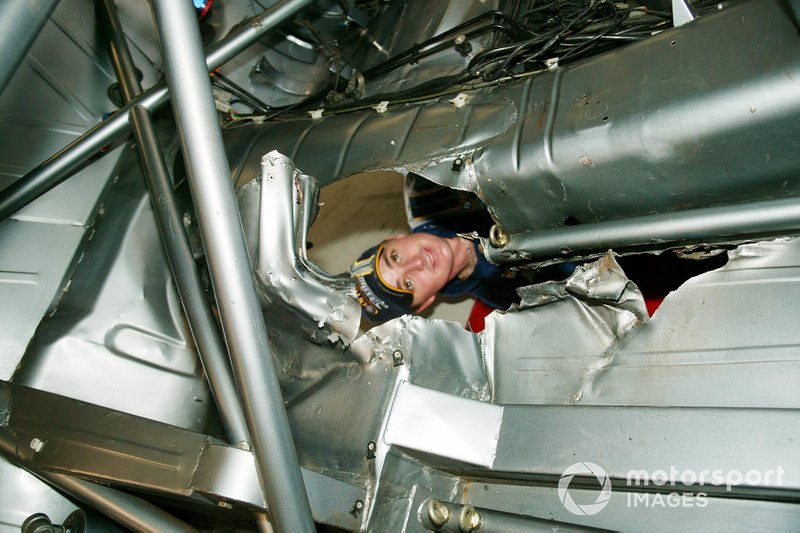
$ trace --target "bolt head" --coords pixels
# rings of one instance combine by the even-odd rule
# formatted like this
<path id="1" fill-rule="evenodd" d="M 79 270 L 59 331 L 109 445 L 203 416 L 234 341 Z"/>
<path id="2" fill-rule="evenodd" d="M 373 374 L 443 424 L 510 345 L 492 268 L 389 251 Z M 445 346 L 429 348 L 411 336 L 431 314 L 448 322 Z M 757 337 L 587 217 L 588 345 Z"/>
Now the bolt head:
<path id="1" fill-rule="evenodd" d="M 459 528 L 465 532 L 469 532 L 479 528 L 481 524 L 481 519 L 480 515 L 474 507 L 470 505 L 466 505 L 461 510 L 459 516 Z"/>
<path id="2" fill-rule="evenodd" d="M 428 503 L 427 507 L 428 517 L 433 525 L 436 527 L 441 527 L 450 520 L 451 514 L 449 509 L 441 502 L 432 498 Z"/>
<path id="3" fill-rule="evenodd" d="M 493 225 L 490 230 L 490 243 L 493 247 L 497 248 L 501 248 L 507 245 L 509 240 L 508 236 L 502 228 L 498 225 Z"/>

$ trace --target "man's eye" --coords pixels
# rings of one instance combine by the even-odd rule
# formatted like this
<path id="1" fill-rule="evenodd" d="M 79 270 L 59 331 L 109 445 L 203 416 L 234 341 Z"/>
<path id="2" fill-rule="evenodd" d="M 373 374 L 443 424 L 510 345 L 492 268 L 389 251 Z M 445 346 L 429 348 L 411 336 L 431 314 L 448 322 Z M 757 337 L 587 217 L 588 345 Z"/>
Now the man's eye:
<path id="1" fill-rule="evenodd" d="M 391 259 L 395 262 L 399 262 L 400 258 L 399 254 L 396 251 L 392 251 L 390 255 Z"/>
<path id="2" fill-rule="evenodd" d="M 413 283 L 410 281 L 412 280 L 406 280 L 405 279 L 404 284 L 405 289 L 409 290 L 413 290 Z"/>

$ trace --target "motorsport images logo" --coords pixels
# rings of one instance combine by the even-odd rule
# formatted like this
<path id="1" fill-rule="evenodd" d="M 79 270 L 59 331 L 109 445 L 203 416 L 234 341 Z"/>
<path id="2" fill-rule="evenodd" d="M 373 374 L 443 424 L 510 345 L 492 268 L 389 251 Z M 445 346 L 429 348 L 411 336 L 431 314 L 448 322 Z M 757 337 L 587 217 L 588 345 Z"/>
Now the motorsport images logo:
<path id="1" fill-rule="evenodd" d="M 576 515 L 587 516 L 593 515 L 601 511 L 607 504 L 611 496 L 611 485 L 610 478 L 602 467 L 590 462 L 581 462 L 572 465 L 565 470 L 561 476 L 558 486 L 558 494 L 561 502 L 567 510 Z M 575 475 L 587 476 L 592 475 L 596 477 L 602 488 L 599 493 L 594 503 L 584 504 L 577 504 L 573 499 L 569 492 L 569 486 L 572 480 Z"/>
<path id="2" fill-rule="evenodd" d="M 627 497 L 627 507 L 692 507 L 703 508 L 708 505 L 708 494 L 702 490 L 706 487 L 725 487 L 725 491 L 729 492 L 740 486 L 783 486 L 784 469 L 780 466 L 764 471 L 754 469 L 744 472 L 739 470 L 705 469 L 700 471 L 680 469 L 673 465 L 667 470 L 661 469 L 650 472 L 643 470 L 628 470 L 626 478 L 626 487 L 651 487 L 647 489 L 622 489 Z M 595 515 L 604 509 L 611 497 L 611 481 L 605 470 L 599 465 L 589 462 L 580 462 L 570 466 L 562 473 L 558 486 L 558 495 L 563 506 L 573 514 L 581 516 Z M 576 495 L 580 492 L 583 500 L 590 494 L 599 491 L 594 503 L 576 503 L 570 491 L 570 485 L 576 475 L 584 478 L 583 486 L 576 482 L 573 491 Z M 598 485 L 592 488 L 586 486 L 585 478 L 597 478 Z"/>

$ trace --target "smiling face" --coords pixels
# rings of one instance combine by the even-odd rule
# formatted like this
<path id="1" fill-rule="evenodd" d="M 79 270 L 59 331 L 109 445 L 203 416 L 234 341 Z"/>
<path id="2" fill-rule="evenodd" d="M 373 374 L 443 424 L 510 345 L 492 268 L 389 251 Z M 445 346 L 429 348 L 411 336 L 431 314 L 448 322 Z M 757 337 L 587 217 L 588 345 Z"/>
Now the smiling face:
<path id="1" fill-rule="evenodd" d="M 379 259 L 378 266 L 382 278 L 395 288 L 409 290 L 413 293 L 413 308 L 423 309 L 432 303 L 436 295 L 450 280 L 454 279 L 460 270 L 454 248 L 455 241 L 427 233 L 416 233 L 414 234 L 392 237 L 385 242 Z"/>

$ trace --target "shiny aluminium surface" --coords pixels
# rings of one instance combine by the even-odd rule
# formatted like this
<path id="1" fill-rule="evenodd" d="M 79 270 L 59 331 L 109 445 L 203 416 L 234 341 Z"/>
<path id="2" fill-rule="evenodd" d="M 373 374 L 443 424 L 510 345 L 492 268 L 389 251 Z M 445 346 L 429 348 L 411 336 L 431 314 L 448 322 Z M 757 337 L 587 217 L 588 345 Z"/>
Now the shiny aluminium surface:
<path id="1" fill-rule="evenodd" d="M 614 484 L 608 503 L 602 511 L 590 516 L 573 514 L 566 511 L 559 498 L 556 486 L 537 483 L 508 482 L 490 477 L 461 479 L 449 472 L 426 467 L 426 461 L 394 449 L 387 458 L 377 501 L 379 509 L 370 524 L 369 530 L 399 529 L 411 532 L 430 531 L 419 519 L 426 510 L 425 505 L 430 498 L 436 498 L 452 509 L 468 505 L 508 514 L 515 518 L 530 517 L 548 520 L 553 528 L 557 526 L 559 531 L 586 528 L 593 528 L 620 531 L 654 531 L 667 533 L 676 529 L 692 530 L 721 528 L 734 531 L 758 530 L 765 528 L 773 530 L 791 530 L 798 517 L 796 504 L 770 501 L 715 498 L 705 500 L 706 506 L 667 506 L 661 498 L 662 505 L 648 505 L 640 492 L 638 503 L 634 505 L 636 494 Z M 570 487 L 569 491 L 577 502 L 594 502 L 598 493 L 598 489 Z M 456 514 L 442 530 L 458 531 Z"/>
<path id="2" fill-rule="evenodd" d="M 744 245 L 731 252 L 726 266 L 690 279 L 665 299 L 652 318 L 621 334 L 601 336 L 602 327 L 587 327 L 585 314 L 557 308 L 565 302 L 555 301 L 540 307 L 535 324 L 526 331 L 525 344 L 536 349 L 520 350 L 520 316 L 512 313 L 488 319 L 486 335 L 492 338 L 486 353 L 496 401 L 503 403 L 570 405 L 634 405 L 797 409 L 800 405 L 800 395 L 794 385 L 800 377 L 798 363 L 800 337 L 794 327 L 800 244 L 796 238 Z M 581 332 L 565 338 L 564 331 Z"/>
<path id="3" fill-rule="evenodd" d="M 146 92 L 115 114 L 96 125 L 66 146 L 57 143 L 56 148 L 64 146 L 56 155 L 50 157 L 0 193 L 0 220 L 4 219 L 57 185 L 68 177 L 92 156 L 125 132 L 128 127 L 128 113 L 134 105 L 140 105 L 150 110 L 154 110 L 162 106 L 168 99 L 168 90 L 163 82 L 149 88 Z M 279 22 L 296 13 L 308 4 L 312 0 L 285 0 L 276 4 L 250 20 L 249 24 L 241 25 L 224 39 L 213 45 L 208 52 L 207 63 L 209 70 L 217 68 L 255 41 Z"/>
<path id="4" fill-rule="evenodd" d="M 348 346 L 320 337 L 285 312 L 303 290 L 302 283 L 265 283 L 262 288 L 263 307 L 275 321 L 269 337 L 280 359 L 281 379 L 302 463 L 308 468 L 367 487 L 375 495 L 365 502 L 369 530 L 413 521 L 417 503 L 436 495 L 452 502 L 463 479 L 525 480 L 554 484 L 571 461 L 601 461 L 613 478 L 624 480 L 626 471 L 637 468 L 659 469 L 668 463 L 686 468 L 773 469 L 778 466 L 796 473 L 750 486 L 736 486 L 730 494 L 747 500 L 744 510 L 761 497 L 795 499 L 798 488 L 797 467 L 790 448 L 797 426 L 792 408 L 795 404 L 792 394 L 778 393 L 781 404 L 762 404 L 752 399 L 768 394 L 758 374 L 772 369 L 770 357 L 749 361 L 755 375 L 744 398 L 721 384 L 714 393 L 704 392 L 700 384 L 733 361 L 694 368 L 696 396 L 709 398 L 690 409 L 682 408 L 683 389 L 669 385 L 672 371 L 660 372 L 658 360 L 631 361 L 646 388 L 619 386 L 630 381 L 614 367 L 614 347 L 647 335 L 648 320 L 641 295 L 610 256 L 580 268 L 568 281 L 526 288 L 520 309 L 489 316 L 487 332 L 477 336 L 453 324 L 407 316 L 374 328 Z M 797 242 L 788 240 L 758 246 L 764 284 L 792 276 L 769 267 L 791 261 Z M 421 461 L 424 473 L 406 473 L 406 484 L 386 479 L 399 449 Z M 690 288 L 680 309 L 693 309 L 708 296 Z M 626 394 L 659 389 L 660 399 L 651 407 L 652 399 L 628 401 Z M 279 229 L 283 236 L 293 232 L 271 219 L 265 227 L 246 223 L 251 240 L 257 228 Z M 724 336 L 736 318 L 722 313 L 715 329 Z M 580 523 L 603 527 L 619 523 L 618 515 Z M 678 315 L 664 320 L 663 331 L 676 336 Z M 596 443 L 603 439 L 614 444 L 596 459 Z M 274 180 L 291 184 L 294 171 L 275 173 Z M 370 440 L 377 442 L 373 463 L 363 449 Z M 783 524 L 798 512 L 787 506 L 777 521 Z M 441 486 L 432 480 L 441 469 L 452 479 Z M 309 189 L 298 182 L 293 189 L 293 205 L 299 205 L 299 191 Z M 336 429 L 343 416 L 351 421 L 346 433 Z M 240 195 L 257 196 L 248 191 L 257 181 L 240 186 Z M 256 211 L 241 199 L 246 221 Z M 714 427 L 713 432 L 694 434 L 695 427 Z M 789 362 L 787 379 L 791 380 L 796 363 Z M 571 521 L 562 507 L 558 520 Z M 697 357 L 716 357 L 713 349 Z M 305 210 L 302 218 L 309 219 L 314 210 Z M 738 429 L 744 425 L 752 430 L 744 434 Z M 635 509 L 624 520 L 635 520 Z M 752 450 L 769 451 L 753 457 Z M 698 322 L 698 340 L 704 327 Z M 293 216 L 284 208 L 281 217 Z M 752 297 L 742 293 L 742 303 Z"/>
<path id="5" fill-rule="evenodd" d="M 227 435 L 232 443 L 249 443 L 249 436 L 230 365 L 228 354 L 209 299 L 203 288 L 200 271 L 194 259 L 189 241 L 183 225 L 183 214 L 174 192 L 149 112 L 141 107 L 135 107 L 131 113 L 131 122 L 137 142 L 139 157 L 151 197 L 156 222 L 187 321 L 212 392 L 216 406 Z"/>
<path id="6" fill-rule="evenodd" d="M 74 477 L 58 473 L 45 471 L 28 463 L 22 466 L 42 480 L 70 496 L 98 510 L 118 523 L 133 530 L 165 530 L 185 532 L 195 531 L 189 525 L 177 519 L 155 506 L 130 494 Z M 0 453 L 17 462 L 16 447 L 21 444 L 10 434 L 0 428 Z M 30 446 L 39 446 L 38 441 L 32 440 Z"/>
<path id="7" fill-rule="evenodd" d="M 778 1 L 752 2 L 737 3 L 619 50 L 503 85 L 469 91 L 463 107 L 451 102 L 455 94 L 416 104 L 392 106 L 384 113 L 372 109 L 315 118 L 300 118 L 234 129 L 225 135 L 235 177 L 244 180 L 257 173 L 261 153 L 276 148 L 324 184 L 363 170 L 392 169 L 415 171 L 439 183 L 476 192 L 486 201 L 499 225 L 509 234 L 563 226 L 570 221 L 587 223 L 798 195 L 800 103 L 796 97 L 800 70 L 800 44 L 794 15 Z M 460 170 L 453 171 L 453 161 L 459 156 L 467 161 Z"/>
<path id="8" fill-rule="evenodd" d="M 0 409 L 9 416 L 0 421 L 0 432 L 15 460 L 69 488 L 91 495 L 91 488 L 81 491 L 83 480 L 72 477 L 76 475 L 123 489 L 132 487 L 153 495 L 181 496 L 199 511 L 207 513 L 234 513 L 230 520 L 243 521 L 253 509 L 264 509 L 264 503 L 260 493 L 252 453 L 226 444 L 210 436 L 181 429 L 158 422 L 16 385 L 3 382 L 0 386 Z M 349 512 L 356 500 L 365 498 L 363 489 L 305 469 L 303 473 L 314 506 L 316 521 L 353 529 L 358 521 Z M 140 503 L 134 498 L 127 505 L 123 495 L 115 500 L 114 491 L 108 488 L 110 501 L 119 501 L 122 508 L 128 507 L 132 517 L 141 511 L 144 524 L 156 513 L 142 502 L 142 511 L 136 509 Z M 45 503 L 46 490 L 41 489 L 40 509 L 58 509 L 57 502 Z M 36 494 L 37 483 L 32 479 L 29 494 Z M 12 475 L 9 479 L 17 479 L 26 484 L 26 478 Z M 11 504 L 4 492 L 0 501 Z M 175 529 L 168 525 L 155 529 Z M 104 497 L 101 486 L 97 495 Z M 30 442 L 41 443 L 32 448 Z"/>
<path id="9" fill-rule="evenodd" d="M 14 0 L 6 3 L 5 8 L 6 12 L 0 23 L 0 34 L 2 38 L 0 42 L 0 56 L 5 58 L 0 69 L 0 94 L 1 94 L 40 31 L 57 5 L 58 0 Z"/>
<path id="10" fill-rule="evenodd" d="M 297 321 L 308 321 L 302 328 L 312 333 L 315 341 L 336 344 L 339 339 L 347 346 L 356 338 L 361 310 L 356 300 L 350 279 L 333 277 L 322 271 L 306 258 L 305 251 L 309 221 L 316 215 L 319 189 L 316 181 L 300 173 L 286 156 L 274 151 L 263 156 L 261 176 L 238 189 L 237 196 L 254 272 L 257 278 L 261 293 L 276 293 L 297 317 Z"/>
<path id="11" fill-rule="evenodd" d="M 40 319 L 34 336 L 13 369 L 12 380 L 17 383 L 194 430 L 208 430 L 217 424 L 210 394 L 161 245 L 150 202 L 134 150 L 127 148 L 114 183 L 105 195 L 102 215 L 97 217 L 66 291 L 45 319 Z M 142 402 L 143 397 L 159 398 L 159 402 Z"/>
<path id="12" fill-rule="evenodd" d="M 111 79 L 111 70 L 102 53 L 90 45 L 98 36 L 90 1 L 66 0 L 58 5 L 0 96 L 0 189 L 5 189 L 43 158 L 78 136 L 112 107 L 106 98 L 104 82 Z M 110 176 L 122 152 L 110 146 L 105 160 L 80 170 L 71 182 L 62 184 L 52 194 L 42 197 L 0 224 L 0 244 L 4 252 L 0 258 L 0 324 L 0 378 L 9 379 L 15 370 L 42 317 L 52 311 L 68 283 L 78 255 L 91 234 L 91 228 L 108 186 Z M 78 20 L 69 21 L 71 9 L 88 9 L 90 14 Z M 42 8 L 43 2 L 35 2 L 24 9 Z M 64 56 L 53 54 L 52 50 L 59 50 Z"/>
<path id="13" fill-rule="evenodd" d="M 153 201 L 154 213 L 161 238 L 179 295 L 209 383 L 222 422 L 229 440 L 235 443 L 244 443 L 250 441 L 225 348 L 210 303 L 204 293 L 199 271 L 193 257 L 190 244 L 183 226 L 183 217 L 171 181 L 150 113 L 140 105 L 132 109 L 130 120 L 144 176 Z M 129 102 L 141 94 L 142 88 L 137 78 L 135 65 L 123 31 L 114 0 L 104 0 L 98 9 L 109 36 L 111 56 L 124 102 Z"/>
<path id="14" fill-rule="evenodd" d="M 641 380 L 657 388 L 664 384 L 658 396 L 664 407 L 619 404 L 627 389 L 613 370 L 597 373 L 594 364 L 606 362 L 604 345 L 578 362 L 579 376 L 603 376 L 604 386 L 586 390 L 585 397 L 599 391 L 609 394 L 607 403 L 559 405 L 514 405 L 510 403 L 537 403 L 536 398 L 513 399 L 526 390 L 509 388 L 496 366 L 514 368 L 517 362 L 495 354 L 493 385 L 507 394 L 503 403 L 483 404 L 484 409 L 503 414 L 499 428 L 470 443 L 472 405 L 490 399 L 490 384 L 484 372 L 484 352 L 491 344 L 485 335 L 474 335 L 456 324 L 407 316 L 371 330 L 348 346 L 326 340 L 320 344 L 285 308 L 303 285 L 289 283 L 282 298 L 274 286 L 262 289 L 264 310 L 274 319 L 268 331 L 274 347 L 302 465 L 331 479 L 365 491 L 363 518 L 369 530 L 415 523 L 418 506 L 432 496 L 448 502 L 468 503 L 461 496 L 490 509 L 617 529 L 642 522 L 642 508 L 625 509 L 626 492 L 615 492 L 611 504 L 616 510 L 589 520 L 567 514 L 554 491 L 559 475 L 573 461 L 594 459 L 593 454 L 602 452 L 602 462 L 615 479 L 623 479 L 628 468 L 661 469 L 673 464 L 682 468 L 769 469 L 779 465 L 787 471 L 779 486 L 772 482 L 734 488 L 735 500 L 719 493 L 703 519 L 685 509 L 672 515 L 675 524 L 759 524 L 769 512 L 776 528 L 797 519 L 797 506 L 758 498 L 794 498 L 798 487 L 796 458 L 791 445 L 797 426 L 794 409 L 750 408 L 748 398 L 726 393 L 739 403 L 690 409 L 678 407 L 684 392 L 669 386 L 669 374 Z M 741 249 L 746 262 L 739 269 L 752 280 L 791 279 L 796 242 L 788 240 Z M 625 302 L 636 298 L 624 292 L 632 288 L 624 278 L 579 274 L 567 286 L 583 299 L 577 314 L 597 313 L 595 300 L 602 296 Z M 528 295 L 528 302 L 553 302 L 527 306 L 515 313 L 495 314 L 492 319 L 501 323 L 526 315 L 529 324 L 558 304 L 559 291 L 541 289 Z M 226 468 L 227 461 L 218 457 L 206 463 L 216 484 L 213 494 L 235 496 L 238 476 L 250 476 L 243 467 Z M 629 343 L 659 319 L 658 315 L 646 325 L 637 325 L 635 306 L 621 316 L 618 327 L 608 318 L 605 326 Z M 535 336 L 527 340 L 517 334 L 512 352 L 562 363 L 559 355 Z M 455 424 L 463 439 L 438 441 L 412 430 L 414 417 L 433 427 Z M 542 381 L 561 391 L 561 398 L 574 398 L 575 382 L 561 377 L 556 366 L 548 370 L 553 379 Z M 550 330 L 559 337 L 586 329 L 570 321 L 566 312 Z M 662 324 L 669 339 L 685 330 L 677 315 Z M 692 309 L 708 297 L 691 289 L 681 309 Z M 765 380 L 753 380 L 748 396 L 764 395 Z M 98 471 L 92 457 L 80 453 L 69 456 Z M 730 332 L 732 317 L 721 314 L 717 329 Z M 275 180 L 295 184 L 293 172 L 275 173 Z M 536 482 L 536 486 L 508 487 L 511 480 Z M 740 302 L 751 302 L 757 291 L 739 293 Z M 658 362 L 644 360 L 640 366 L 658 372 Z M 469 450 L 472 444 L 478 455 L 452 454 L 455 449 Z M 369 459 L 368 442 L 377 442 L 376 457 Z M 698 383 L 713 368 L 696 368 Z M 281 224 L 281 234 L 295 235 L 296 228 Z M 480 495 L 471 490 L 471 483 L 481 483 Z M 783 408 L 792 405 L 790 396 L 784 394 Z M 409 454 L 407 466 L 400 468 L 398 461 Z M 119 452 L 119 444 L 109 443 L 109 451 Z M 760 361 L 751 360 L 748 368 L 757 369 Z M 598 451 L 597 440 L 611 444 Z M 714 428 L 696 435 L 696 427 Z M 612 265 L 605 265 L 604 272 L 616 273 Z M 302 217 L 311 217 L 313 210 L 302 210 Z M 163 478 L 155 484 L 174 483 Z M 308 224 L 295 219 L 295 227 Z M 343 431 L 341 420 L 349 420 Z"/>
<path id="15" fill-rule="evenodd" d="M 359 337 L 347 334 L 357 316 L 345 314 L 351 281 L 328 275 L 304 257 L 304 241 L 318 204 L 316 184 L 301 174 L 315 161 L 347 170 L 349 155 L 327 150 L 344 142 L 322 139 L 325 129 L 301 131 L 320 150 L 304 152 L 304 162 L 274 157 L 275 173 L 256 166 L 240 176 L 240 207 L 249 202 L 248 248 L 264 267 L 256 282 L 270 346 L 315 520 L 353 530 L 421 530 L 420 512 L 431 497 L 455 507 L 469 504 L 481 510 L 619 530 L 713 529 L 790 529 L 798 523 L 797 380 L 796 298 L 797 242 L 786 240 L 740 247 L 728 266 L 685 284 L 645 324 L 640 296 L 610 262 L 590 265 L 567 283 L 529 288 L 519 309 L 491 315 L 489 332 L 475 335 L 458 324 L 407 316 L 372 329 Z M 97 479 L 197 508 L 232 522 L 261 508 L 252 453 L 221 443 L 208 392 L 166 265 L 131 148 L 124 148 L 121 166 L 101 177 L 111 180 L 100 213 L 87 215 L 93 222 L 67 291 L 40 325 L 13 378 L 20 402 L 10 411 L 0 406 L 0 426 L 19 437 L 19 457 L 51 469 Z M 541 101 L 559 71 L 564 92 L 596 58 L 516 85 L 489 89 L 460 107 L 446 99 L 434 104 L 442 114 L 424 117 L 420 106 L 393 107 L 375 119 L 389 122 L 407 110 L 420 113 L 418 122 L 400 122 L 399 137 L 375 138 L 372 149 L 385 141 L 389 161 L 404 130 L 417 135 L 413 165 L 449 176 L 461 187 L 484 187 L 483 154 L 507 154 L 524 102 Z M 626 488 L 629 469 L 670 470 L 670 465 L 680 469 L 783 470 L 783 476 L 713 487 L 706 509 L 631 507 L 632 495 L 655 497 L 666 492 L 662 486 Z M 571 515 L 558 496 L 559 478 L 569 465 L 584 461 L 601 463 L 613 479 L 613 490 L 606 510 L 592 517 Z M 454 172 L 451 154 L 429 160 L 423 143 L 442 153 L 432 139 L 443 132 L 455 132 L 445 147 L 473 138 L 476 156 Z M 681 26 L 681 32 L 717 21 L 734 34 L 746 3 Z M 775 146 L 792 147 L 792 139 L 773 120 L 748 134 L 757 153 L 759 135 L 775 135 Z M 781 49 L 768 58 L 756 42 L 752 54 L 762 53 L 765 69 L 752 68 L 757 80 L 787 58 Z M 745 185 L 731 178 L 734 196 L 764 177 L 764 194 L 771 194 L 770 165 Z M 655 36 L 666 50 L 684 53 L 682 32 Z M 523 197 L 528 185 L 512 200 L 524 205 L 519 216 L 531 217 L 539 197 Z M 586 479 L 577 479 L 574 497 L 592 501 L 596 495 Z M 721 186 L 719 181 L 683 184 L 664 182 L 689 191 Z M 697 80 L 698 61 L 684 57 L 687 84 Z M 625 83 L 619 52 L 604 59 Z M 370 118 L 345 129 L 356 138 L 370 128 Z M 647 84 L 641 99 L 670 100 Z M 72 397 L 61 399 L 21 384 L 39 386 Z M 677 486 L 679 494 L 694 494 L 705 485 Z M 770 43 L 789 35 L 779 23 Z M 13 481 L 0 480 L 3 491 L 25 476 L 12 474 Z M 495 202 L 513 218 L 509 199 Z M 653 187 L 652 197 L 663 202 L 667 193 Z M 744 74 L 732 68 L 731 76 L 746 85 Z M 610 169 L 591 155 L 591 168 Z M 764 20 L 777 15 L 766 1 Z M 654 67 L 643 70 L 651 76 L 668 70 Z M 497 131 L 484 127 L 493 113 Z M 40 493 L 42 506 L 58 503 Z M 645 205 L 632 199 L 629 214 Z M 704 159 L 698 172 L 714 165 Z"/>

